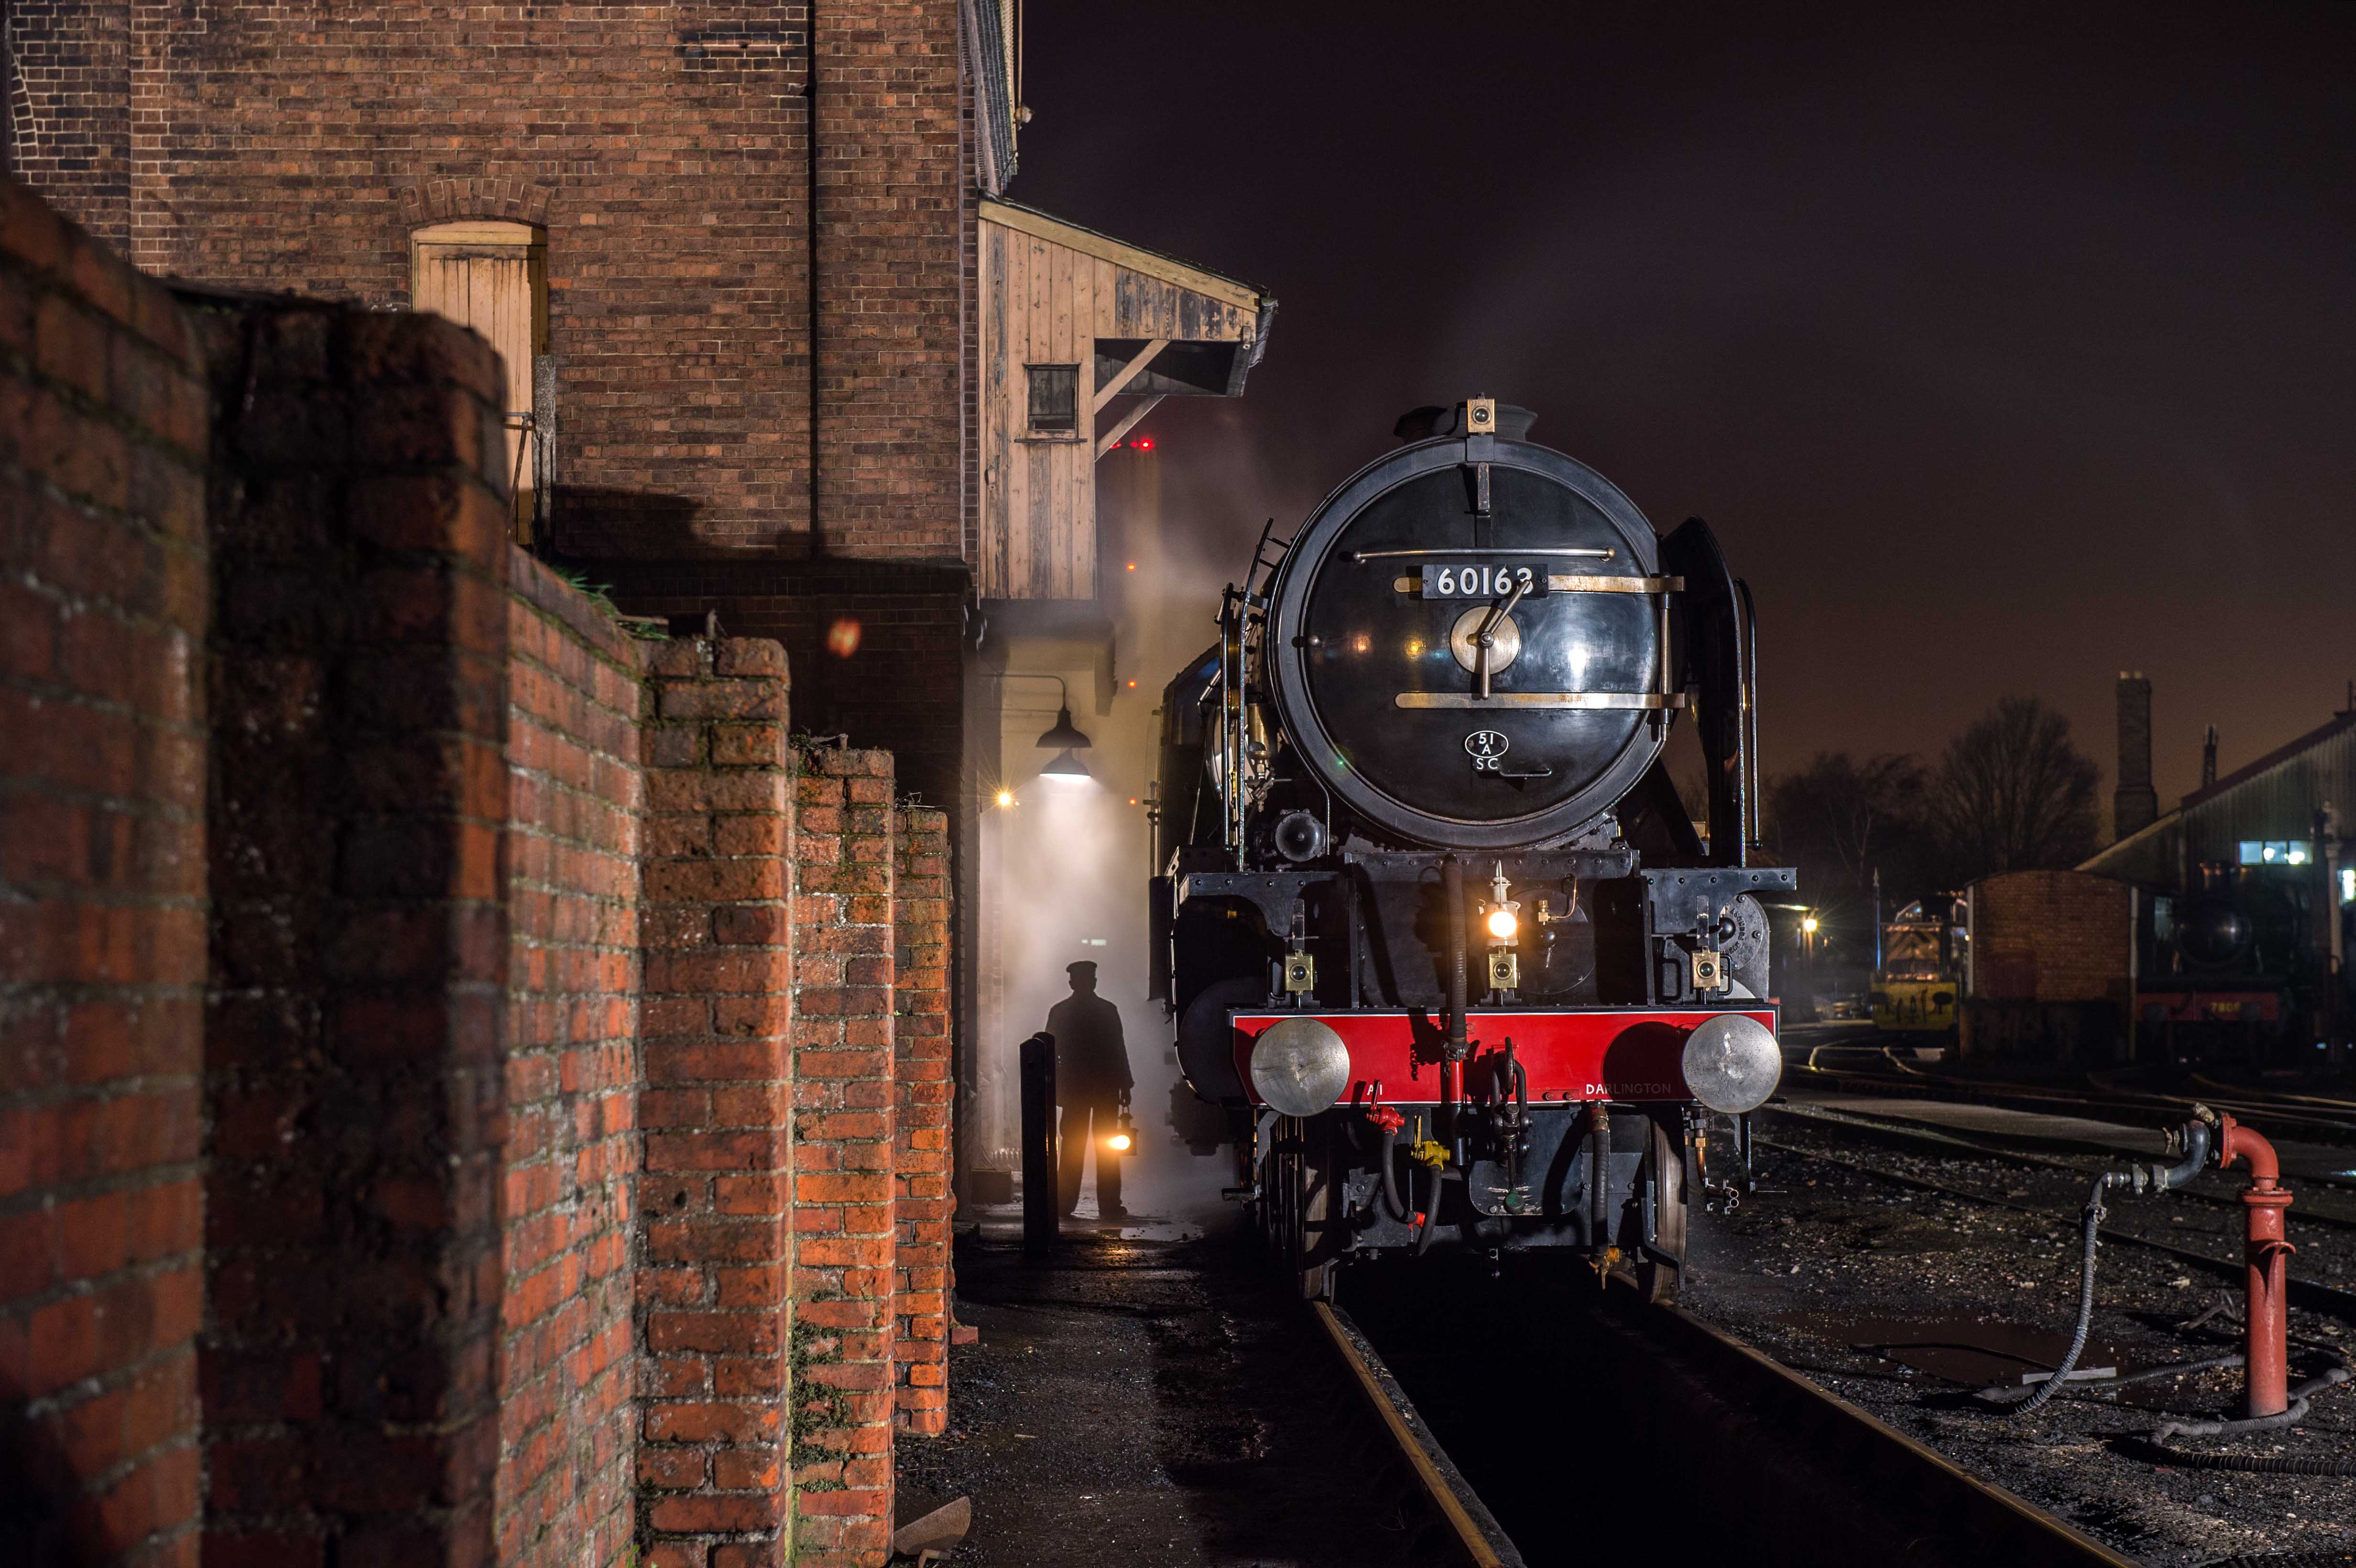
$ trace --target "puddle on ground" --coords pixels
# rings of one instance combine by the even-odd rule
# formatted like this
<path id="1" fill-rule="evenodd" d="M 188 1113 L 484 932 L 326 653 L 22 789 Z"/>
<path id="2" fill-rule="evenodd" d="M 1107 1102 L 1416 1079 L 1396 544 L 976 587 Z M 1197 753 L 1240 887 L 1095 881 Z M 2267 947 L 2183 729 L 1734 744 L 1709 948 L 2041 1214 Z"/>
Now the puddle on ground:
<path id="1" fill-rule="evenodd" d="M 1821 1312 L 1796 1312 L 1779 1315 L 1774 1321 L 1837 1344 L 1889 1360 L 1962 1387 L 2019 1386 L 2023 1372 L 2051 1371 L 2068 1350 L 2069 1334 L 2062 1329 L 1963 1317 L 1897 1319 Z M 2154 1357 L 2122 1354 L 2113 1343 L 2091 1337 L 2078 1361 L 2079 1369 L 2115 1368 L 2123 1377 L 2160 1363 Z M 2188 1379 L 2158 1379 L 2118 1391 L 2115 1403 L 2149 1408 L 2171 1408 L 2184 1399 Z M 2176 1360 L 2200 1360 L 2222 1352 L 2188 1345 Z M 2088 1383 L 2089 1393 L 2104 1385 Z"/>

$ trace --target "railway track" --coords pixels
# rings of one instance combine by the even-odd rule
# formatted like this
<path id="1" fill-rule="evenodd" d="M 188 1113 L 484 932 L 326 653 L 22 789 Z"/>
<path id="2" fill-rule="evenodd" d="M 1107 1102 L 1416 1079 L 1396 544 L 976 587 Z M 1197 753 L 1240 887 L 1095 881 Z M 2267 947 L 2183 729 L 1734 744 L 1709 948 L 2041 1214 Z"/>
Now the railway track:
<path id="1" fill-rule="evenodd" d="M 2049 1147 L 2078 1148 L 2085 1157 L 2078 1162 L 2034 1153 L 2007 1144 L 2031 1141 L 2027 1134 L 2013 1141 L 1997 1132 L 1962 1133 L 1872 1115 L 1846 1107 L 1837 1108 L 1795 1102 L 1777 1102 L 1769 1108 L 1769 1114 L 1787 1115 L 1882 1141 L 1942 1154 L 1965 1153 L 2024 1168 L 2085 1175 L 2129 1157 L 2124 1151 L 2105 1146 L 2040 1136 L 2032 1141 Z M 2244 1210 L 2239 1197 L 2187 1186 L 2171 1189 L 2170 1200 L 2240 1213 Z M 2326 1211 L 2310 1204 L 2299 1210 L 2299 1221 L 2341 1230 L 2356 1230 L 2356 1216 Z M 2294 1179 L 2300 1187 L 2315 1181 L 2342 1190 L 2356 1190 L 2356 1183 L 2316 1174 L 2301 1174 Z"/>
<path id="2" fill-rule="evenodd" d="M 1840 1167 L 1889 1183 L 1959 1200 L 2051 1219 L 2056 1217 L 2051 1204 L 2026 1201 L 1890 1170 L 1835 1153 L 1762 1136 L 1756 1140 L 1759 1147 Z M 2186 1246 L 2106 1225 L 2099 1232 L 2104 1241 L 2137 1246 L 2161 1253 L 2212 1275 L 2235 1282 L 2242 1280 L 2247 1264 L 2241 1256 L 2221 1258 Z M 2356 1325 L 2356 1292 L 2292 1275 L 2286 1282 L 2289 1303 Z"/>
<path id="3" fill-rule="evenodd" d="M 1898 1087 L 1914 1095 L 2046 1112 L 2065 1108 L 2080 1114 L 2140 1111 L 2179 1120 L 2196 1103 L 2224 1110 L 2269 1136 L 2292 1136 L 2329 1143 L 2356 1143 L 2356 1099 L 2274 1092 L 2226 1083 L 2196 1075 L 2191 1082 L 2199 1093 L 2179 1093 L 2091 1078 L 2089 1086 L 2019 1083 L 1927 1072 L 1900 1059 L 1898 1043 L 1877 1039 L 1812 1044 L 1805 1057 L 1787 1062 L 1787 1073 L 1805 1074 L 1811 1084 L 1880 1093 Z"/>
<path id="4" fill-rule="evenodd" d="M 1539 1268 L 1468 1297 L 1465 1274 L 1445 1282 L 1394 1277 L 1362 1294 L 1375 1329 L 1364 1328 L 1344 1305 L 1312 1308 L 1371 1416 L 1394 1447 L 1398 1470 L 1414 1476 L 1427 1516 L 1445 1522 L 1423 1561 L 1543 1568 L 1643 1546 L 1671 1561 L 1699 1561 L 1735 1552 L 1742 1562 L 1818 1565 L 1906 1563 L 1980 1568 L 1993 1559 L 2023 1568 L 2126 1568 L 2133 1562 L 2051 1514 L 1976 1476 L 1720 1329 L 1676 1307 L 1642 1307 L 1625 1280 L 1573 1306 L 1552 1289 L 1571 1276 Z"/>

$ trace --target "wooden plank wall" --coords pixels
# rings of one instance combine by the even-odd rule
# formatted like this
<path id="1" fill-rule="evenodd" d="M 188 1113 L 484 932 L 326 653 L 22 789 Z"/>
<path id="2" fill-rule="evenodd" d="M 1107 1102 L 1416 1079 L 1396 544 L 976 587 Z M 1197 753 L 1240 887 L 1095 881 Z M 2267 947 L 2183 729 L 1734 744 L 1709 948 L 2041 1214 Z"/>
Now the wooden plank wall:
<path id="1" fill-rule="evenodd" d="M 981 368 L 983 386 L 982 512 L 977 574 L 983 598 L 1093 599 L 1098 594 L 1094 444 L 1095 346 L 1097 338 L 1242 341 L 1256 328 L 1252 313 L 1097 257 L 985 220 L 980 224 Z M 1028 365 L 1077 364 L 1079 426 L 1076 438 L 1028 433 Z"/>

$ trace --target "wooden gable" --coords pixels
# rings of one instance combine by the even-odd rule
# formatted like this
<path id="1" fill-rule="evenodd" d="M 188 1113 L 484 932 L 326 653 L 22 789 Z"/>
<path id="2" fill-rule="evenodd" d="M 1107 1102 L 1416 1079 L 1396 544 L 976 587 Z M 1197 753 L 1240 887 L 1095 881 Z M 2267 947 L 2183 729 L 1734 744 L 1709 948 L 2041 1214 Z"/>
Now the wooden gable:
<path id="1" fill-rule="evenodd" d="M 1009 203 L 980 203 L 980 255 L 982 468 L 977 575 L 983 598 L 1089 600 L 1098 597 L 1095 465 L 1162 396 L 1240 396 L 1246 375 L 1262 350 L 1276 301 L 1251 287 Z"/>

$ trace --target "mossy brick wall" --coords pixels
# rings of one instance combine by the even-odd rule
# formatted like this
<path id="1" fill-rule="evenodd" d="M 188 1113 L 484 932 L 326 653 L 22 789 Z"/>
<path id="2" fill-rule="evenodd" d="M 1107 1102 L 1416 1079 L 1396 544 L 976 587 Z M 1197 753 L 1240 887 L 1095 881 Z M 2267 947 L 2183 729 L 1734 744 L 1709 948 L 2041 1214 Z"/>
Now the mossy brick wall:
<path id="1" fill-rule="evenodd" d="M 895 1386 L 894 1074 L 894 775 L 890 753 L 821 746 L 803 752 L 797 786 L 794 1062 L 797 1118 L 793 1168 L 795 1260 L 790 1286 L 797 1317 L 798 1365 L 792 1456 L 798 1509 L 798 1561 L 830 1568 L 883 1563 L 892 1527 Z"/>
<path id="2" fill-rule="evenodd" d="M 786 1562 L 794 1545 L 788 1454 L 792 1304 L 787 1284 L 794 1243 L 789 1220 L 793 1121 L 792 780 L 787 738 L 788 688 L 782 649 L 760 639 L 681 640 L 664 645 L 651 661 L 655 711 L 647 740 L 648 813 L 645 825 L 644 1173 L 638 1189 L 642 1247 L 637 1308 L 645 1385 L 637 1467 L 641 1535 L 649 1568 L 744 1568 Z"/>
<path id="3" fill-rule="evenodd" d="M 503 1019 L 510 958 L 501 847 L 510 803 L 507 765 L 509 598 L 498 362 L 484 341 L 440 319 L 294 301 L 187 297 L 214 381 L 209 507 L 214 571 L 209 840 L 213 912 L 206 1033 L 206 1563 L 217 1567 L 491 1561 L 499 1438 Z"/>
<path id="4" fill-rule="evenodd" d="M 208 614 L 203 476 L 208 416 L 198 350 L 172 298 L 52 215 L 23 186 L 0 180 L 0 723 L 10 739 L 0 753 L 0 1557 L 30 1562 L 195 1563 L 198 1499 L 197 1336 L 201 1296 L 199 1147 L 205 902 L 203 645 Z"/>
<path id="5" fill-rule="evenodd" d="M 949 1015 L 951 890 L 948 815 L 942 811 L 909 806 L 895 811 L 894 1044 L 895 1099 L 894 1158 L 894 1349 L 898 1418 L 905 1430 L 930 1435 L 946 1431 L 951 1222 L 954 1209 L 950 1139 L 954 1096 Z"/>
<path id="6" fill-rule="evenodd" d="M 637 1386 L 631 1272 L 638 1146 L 641 825 L 646 803 L 640 731 L 650 702 L 644 678 L 645 645 L 540 562 L 517 549 L 509 554 L 507 883 L 510 950 L 503 1074 L 506 1109 L 497 1535 L 501 1564 L 597 1568 L 624 1562 L 632 1547 Z"/>

